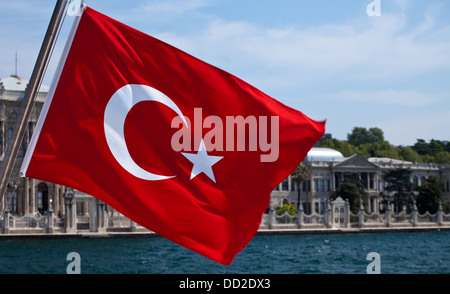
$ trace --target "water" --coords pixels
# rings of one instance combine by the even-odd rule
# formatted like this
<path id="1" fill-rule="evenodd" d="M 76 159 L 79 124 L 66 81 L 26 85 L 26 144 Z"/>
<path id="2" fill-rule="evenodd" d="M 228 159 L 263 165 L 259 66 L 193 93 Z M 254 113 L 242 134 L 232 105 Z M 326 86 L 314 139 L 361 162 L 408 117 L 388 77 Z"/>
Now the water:
<path id="1" fill-rule="evenodd" d="M 65 274 L 69 263 L 66 259 L 68 252 L 80 253 L 82 274 L 204 274 L 358 274 L 365 274 L 370 261 L 366 260 L 368 253 L 377 252 L 380 256 L 380 269 L 382 274 L 450 274 L 450 232 L 424 232 L 417 233 L 344 234 L 332 235 L 303 235 L 269 236 L 257 235 L 251 242 L 236 258 L 231 266 L 223 266 L 160 237 L 148 238 L 74 239 L 30 239 L 0 240 L 0 274 L 47 274 Z"/>

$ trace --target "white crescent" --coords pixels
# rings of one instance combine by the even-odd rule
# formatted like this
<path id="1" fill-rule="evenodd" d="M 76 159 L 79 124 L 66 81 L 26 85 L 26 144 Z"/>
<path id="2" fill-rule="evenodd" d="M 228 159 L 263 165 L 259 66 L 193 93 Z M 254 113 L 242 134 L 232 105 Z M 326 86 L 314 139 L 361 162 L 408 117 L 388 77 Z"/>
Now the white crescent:
<path id="1" fill-rule="evenodd" d="M 138 103 L 144 101 L 152 101 L 161 103 L 170 108 L 180 116 L 187 127 L 189 127 L 182 113 L 178 107 L 171 99 L 161 92 L 149 86 L 136 84 L 129 84 L 116 91 L 110 99 L 105 109 L 104 118 L 104 129 L 107 143 L 111 152 L 117 161 L 127 172 L 140 179 L 152 181 L 157 181 L 169 179 L 176 176 L 158 175 L 147 171 L 138 166 L 132 158 L 129 152 L 125 141 L 124 132 L 124 128 L 125 120 L 130 110 Z"/>

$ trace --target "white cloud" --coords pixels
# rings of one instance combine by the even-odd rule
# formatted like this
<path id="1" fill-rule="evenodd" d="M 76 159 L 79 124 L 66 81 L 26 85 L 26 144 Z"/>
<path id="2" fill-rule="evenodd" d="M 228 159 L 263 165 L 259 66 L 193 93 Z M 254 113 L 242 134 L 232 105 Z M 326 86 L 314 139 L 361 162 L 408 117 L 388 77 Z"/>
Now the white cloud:
<path id="1" fill-rule="evenodd" d="M 241 67 L 244 62 L 250 71 L 283 69 L 284 74 L 279 75 L 279 79 L 294 79 L 308 81 L 336 77 L 350 81 L 366 80 L 387 81 L 394 79 L 405 80 L 427 72 L 442 69 L 450 69 L 450 42 L 449 27 L 435 29 L 433 17 L 430 12 L 417 29 L 407 28 L 405 17 L 385 14 L 376 20 L 358 19 L 352 23 L 333 25 L 323 25 L 306 28 L 297 27 L 265 28 L 249 22 L 217 19 L 208 23 L 204 30 L 191 35 L 159 34 L 169 42 L 201 58 L 206 58 L 216 64 L 230 66 L 234 64 Z M 432 40 L 423 38 L 431 34 L 434 36 Z"/>

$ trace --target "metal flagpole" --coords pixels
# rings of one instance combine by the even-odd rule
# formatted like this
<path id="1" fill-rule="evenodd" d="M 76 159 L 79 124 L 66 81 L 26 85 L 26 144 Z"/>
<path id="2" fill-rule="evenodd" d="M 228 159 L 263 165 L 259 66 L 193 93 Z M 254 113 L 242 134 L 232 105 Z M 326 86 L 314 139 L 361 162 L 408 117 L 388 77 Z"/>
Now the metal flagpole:
<path id="1" fill-rule="evenodd" d="M 1 180 L 0 185 L 0 204 L 3 197 L 10 177 L 27 125 L 34 103 L 35 98 L 40 86 L 41 82 L 57 32 L 66 8 L 67 0 L 58 0 L 54 10 L 43 42 L 30 80 L 26 90 L 24 99 L 21 106 L 19 116 L 10 141 L 7 148 L 3 162 L 1 166 L 0 173 Z"/>

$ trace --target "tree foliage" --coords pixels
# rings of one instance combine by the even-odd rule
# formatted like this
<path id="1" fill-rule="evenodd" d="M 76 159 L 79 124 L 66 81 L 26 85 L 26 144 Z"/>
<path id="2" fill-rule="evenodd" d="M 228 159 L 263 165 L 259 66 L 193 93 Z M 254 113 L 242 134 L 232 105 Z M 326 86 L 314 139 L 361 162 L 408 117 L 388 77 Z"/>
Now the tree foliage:
<path id="1" fill-rule="evenodd" d="M 282 205 L 284 206 L 279 206 L 275 208 L 276 214 L 278 215 L 282 215 L 286 212 L 288 212 L 289 215 L 293 215 L 292 216 L 297 214 L 297 210 L 295 208 L 294 204 L 289 203 L 291 202 L 287 202 Z"/>
<path id="2" fill-rule="evenodd" d="M 360 204 L 360 190 L 356 184 L 352 182 L 346 181 L 347 182 L 343 182 L 331 195 L 329 199 L 334 200 L 339 196 L 344 200 L 348 200 L 350 207 L 351 212 L 355 214 L 358 213 Z"/>
<path id="3" fill-rule="evenodd" d="M 446 141 L 432 140 L 428 143 L 422 139 L 417 139 L 417 142 L 411 146 L 394 146 L 384 139 L 384 134 L 382 130 L 378 128 L 371 128 L 367 129 L 362 127 L 355 127 L 350 134 L 347 134 L 347 140 L 340 140 L 332 138 L 327 138 L 321 141 L 321 147 L 328 147 L 339 151 L 346 157 L 356 154 L 365 157 L 384 157 L 414 162 L 419 162 L 445 164 L 450 164 L 450 143 Z"/>
<path id="4" fill-rule="evenodd" d="M 347 135 L 347 141 L 351 144 L 355 146 L 359 146 L 365 144 L 370 144 L 375 143 L 382 144 L 384 141 L 384 135 L 382 130 L 378 128 L 370 128 L 368 131 L 366 128 L 360 127 L 357 127 L 353 128 L 352 133 Z"/>
<path id="5" fill-rule="evenodd" d="M 419 194 L 417 197 L 416 202 L 417 208 L 419 213 L 423 214 L 427 211 L 431 213 L 436 213 L 438 209 L 440 202 L 443 206 L 443 211 L 448 214 L 449 208 L 448 204 L 443 201 L 442 196 L 442 191 L 444 184 L 438 177 L 431 176 L 426 179 L 418 189 Z"/>
<path id="6" fill-rule="evenodd" d="M 301 189 L 300 189 L 302 182 L 308 180 L 310 174 L 308 169 L 305 165 L 301 164 L 299 164 L 296 169 L 291 175 L 291 180 L 295 182 L 297 185 L 297 209 L 298 209 L 301 202 Z M 306 200 L 307 202 L 307 197 Z"/>
<path id="7" fill-rule="evenodd" d="M 409 209 L 413 202 L 413 192 L 414 188 L 413 184 L 410 179 L 411 175 L 411 170 L 407 169 L 398 168 L 393 170 L 388 171 L 383 175 L 383 179 L 387 182 L 387 186 L 384 190 L 388 192 L 383 196 L 396 206 L 395 207 L 398 213 L 404 206 Z"/>

